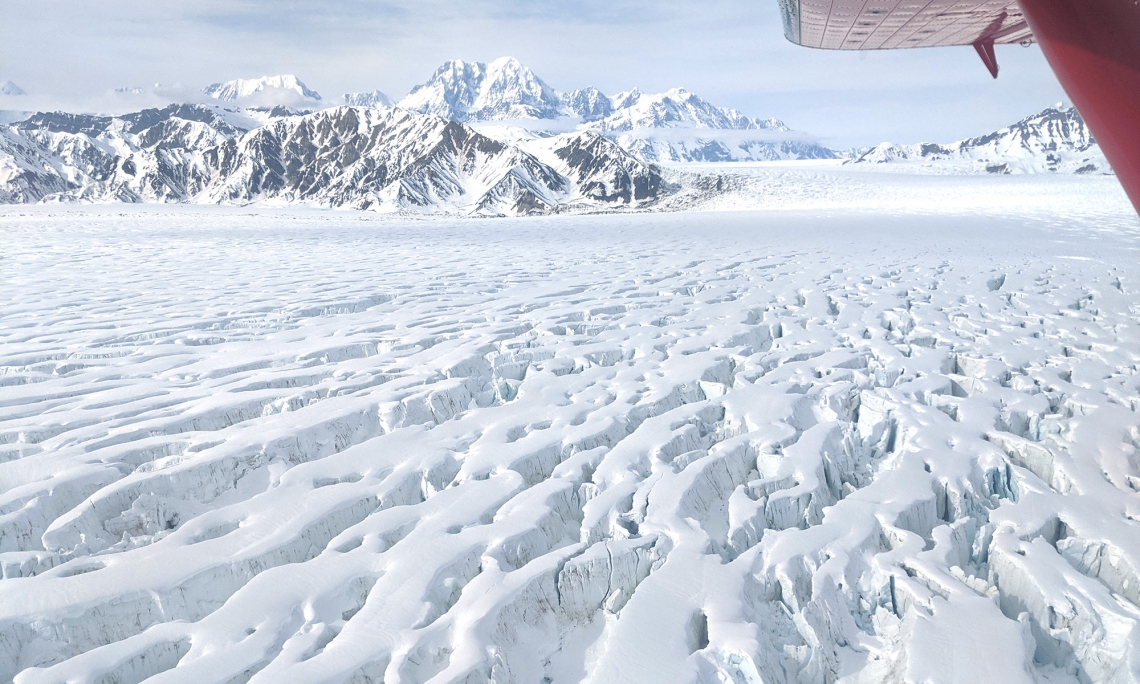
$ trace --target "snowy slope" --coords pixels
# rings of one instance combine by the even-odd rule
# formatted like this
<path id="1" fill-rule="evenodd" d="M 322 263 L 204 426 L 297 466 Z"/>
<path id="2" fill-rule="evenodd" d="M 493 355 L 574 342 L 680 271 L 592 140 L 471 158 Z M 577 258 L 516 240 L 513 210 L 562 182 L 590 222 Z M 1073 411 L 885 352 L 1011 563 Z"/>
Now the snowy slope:
<path id="1" fill-rule="evenodd" d="M 578 197 L 605 203 L 618 203 L 625 206 L 635 206 L 660 199 L 666 194 L 660 173 L 657 169 L 648 166 L 610 140 L 591 131 L 581 131 L 537 140 L 523 147 L 571 180 Z"/>
<path id="2" fill-rule="evenodd" d="M 898 163 L 1002 174 L 1056 172 L 1085 174 L 1092 173 L 1111 173 L 1111 169 L 1080 115 L 1074 107 L 1064 108 L 1058 105 L 991 134 L 944 145 L 931 143 L 906 146 L 884 143 L 857 156 L 852 163 L 887 164 Z"/>
<path id="3" fill-rule="evenodd" d="M 208 86 L 202 90 L 208 97 L 225 102 L 251 107 L 257 106 L 262 107 L 284 106 L 293 107 L 310 107 L 319 106 L 322 102 L 321 96 L 316 92 L 308 88 L 294 75 L 264 76 L 254 79 L 237 79 L 222 83 L 216 83 Z"/>
<path id="4" fill-rule="evenodd" d="M 567 217 L 520 220 L 412 222 L 340 214 L 185 208 L 10 209 L 0 213 L 5 275 L 0 281 L 0 679 L 18 684 L 145 681 L 149 684 L 511 682 L 830 684 L 923 682 L 1012 684 L 1140 681 L 1140 393 L 1136 217 L 1120 193 L 1059 198 L 1076 178 L 964 176 L 963 213 L 900 214 L 890 207 L 896 176 L 882 174 L 872 210 Z M 1040 218 L 1012 195 L 996 209 L 984 203 L 1012 182 L 1047 198 Z"/>

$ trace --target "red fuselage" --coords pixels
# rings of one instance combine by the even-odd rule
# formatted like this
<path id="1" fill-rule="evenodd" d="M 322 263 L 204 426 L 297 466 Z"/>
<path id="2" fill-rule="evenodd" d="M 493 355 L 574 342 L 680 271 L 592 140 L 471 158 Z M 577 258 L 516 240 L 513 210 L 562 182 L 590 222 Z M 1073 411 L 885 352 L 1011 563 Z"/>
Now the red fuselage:
<path id="1" fill-rule="evenodd" d="M 1140 213 L 1140 5 L 1134 0 L 1018 0 L 1024 14 L 1047 59 L 1100 145 L 1135 207 Z"/>

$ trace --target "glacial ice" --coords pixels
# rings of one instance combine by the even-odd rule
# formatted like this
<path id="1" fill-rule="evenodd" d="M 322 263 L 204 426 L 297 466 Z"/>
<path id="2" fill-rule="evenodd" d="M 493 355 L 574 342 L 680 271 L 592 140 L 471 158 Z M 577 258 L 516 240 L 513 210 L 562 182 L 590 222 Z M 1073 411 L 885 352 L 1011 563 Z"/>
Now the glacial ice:
<path id="1" fill-rule="evenodd" d="M 1085 199 L 1047 213 L 991 206 L 874 208 L 417 221 L 336 212 L 182 208 L 11 208 L 0 213 L 3 239 L 0 370 L 0 681 L 37 683 L 504 682 L 1140 682 L 1140 226 L 1124 201 Z"/>

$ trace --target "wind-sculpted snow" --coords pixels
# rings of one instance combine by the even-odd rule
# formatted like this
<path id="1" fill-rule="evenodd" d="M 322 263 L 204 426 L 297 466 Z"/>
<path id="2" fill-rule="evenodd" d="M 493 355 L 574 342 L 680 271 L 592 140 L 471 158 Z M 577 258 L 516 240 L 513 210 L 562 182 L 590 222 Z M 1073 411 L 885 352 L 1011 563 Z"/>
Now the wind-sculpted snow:
<path id="1" fill-rule="evenodd" d="M 1046 218 L 989 211 L 902 215 L 869 210 L 640 215 L 425 222 L 340 214 L 182 208 L 10 209 L 0 217 L 4 245 L 0 349 L 0 680 L 31 683 L 430 682 L 1140 682 L 1140 268 L 1140 227 L 1124 202 L 1094 222 L 1063 210 Z"/>

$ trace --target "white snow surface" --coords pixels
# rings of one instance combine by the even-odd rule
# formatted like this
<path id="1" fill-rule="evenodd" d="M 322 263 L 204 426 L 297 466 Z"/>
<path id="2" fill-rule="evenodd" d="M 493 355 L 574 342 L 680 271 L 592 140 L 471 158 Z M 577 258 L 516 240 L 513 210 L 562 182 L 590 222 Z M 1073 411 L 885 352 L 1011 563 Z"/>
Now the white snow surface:
<path id="1" fill-rule="evenodd" d="M 1140 682 L 1140 223 L 1112 180 L 1054 176 L 938 178 L 877 174 L 853 191 L 844 174 L 821 166 L 815 187 L 768 211 L 416 220 L 344 212 L 163 206 L 9 207 L 0 210 L 0 680 L 34 683 L 423 682 L 924 682 Z M 771 190 L 780 168 L 753 170 Z"/>
<path id="2" fill-rule="evenodd" d="M 0 95 L 9 96 L 21 96 L 26 95 L 26 92 L 10 80 L 5 80 L 0 86 Z"/>

